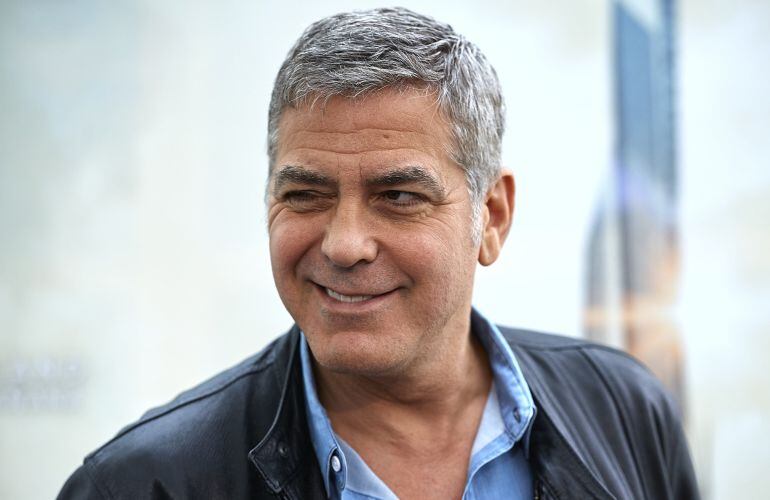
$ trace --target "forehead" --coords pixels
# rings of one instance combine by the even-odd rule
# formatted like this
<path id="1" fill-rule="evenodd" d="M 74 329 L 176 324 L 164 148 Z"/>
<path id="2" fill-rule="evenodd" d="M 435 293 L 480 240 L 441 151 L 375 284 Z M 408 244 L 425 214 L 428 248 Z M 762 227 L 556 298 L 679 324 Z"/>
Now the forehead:
<path id="1" fill-rule="evenodd" d="M 448 159 L 446 152 L 450 142 L 447 124 L 432 94 L 415 90 L 400 91 L 387 89 L 359 98 L 336 96 L 325 102 L 286 109 L 280 118 L 276 160 L 277 169 L 286 161 L 306 160 L 312 163 L 331 156 L 336 161 L 362 161 L 373 156 L 387 156 L 395 159 L 406 156 L 427 155 L 440 162 Z"/>

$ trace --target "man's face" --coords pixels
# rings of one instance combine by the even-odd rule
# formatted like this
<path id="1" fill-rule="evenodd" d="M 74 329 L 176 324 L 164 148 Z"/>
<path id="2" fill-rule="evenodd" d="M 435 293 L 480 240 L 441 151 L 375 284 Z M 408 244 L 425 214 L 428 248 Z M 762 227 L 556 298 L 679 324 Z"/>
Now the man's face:
<path id="1" fill-rule="evenodd" d="M 474 272 L 479 251 L 471 236 L 471 203 L 463 172 L 445 153 L 450 138 L 433 98 L 414 91 L 399 92 L 386 90 L 358 100 L 335 96 L 325 105 L 285 110 L 279 125 L 280 134 L 274 170 L 270 181 L 268 219 L 272 267 L 277 289 L 288 311 L 305 333 L 315 358 L 323 367 L 342 372 L 364 374 L 397 374 L 440 353 L 443 339 L 467 332 Z"/>

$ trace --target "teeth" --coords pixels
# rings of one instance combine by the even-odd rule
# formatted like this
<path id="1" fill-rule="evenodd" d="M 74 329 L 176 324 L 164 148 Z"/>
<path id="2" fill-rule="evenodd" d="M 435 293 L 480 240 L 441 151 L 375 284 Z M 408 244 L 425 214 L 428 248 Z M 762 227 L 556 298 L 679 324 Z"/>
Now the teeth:
<path id="1" fill-rule="evenodd" d="M 325 288 L 327 295 L 333 298 L 342 302 L 346 302 L 351 303 L 361 302 L 372 298 L 374 295 L 366 295 L 350 296 L 341 294 L 334 291 L 328 288 Z"/>

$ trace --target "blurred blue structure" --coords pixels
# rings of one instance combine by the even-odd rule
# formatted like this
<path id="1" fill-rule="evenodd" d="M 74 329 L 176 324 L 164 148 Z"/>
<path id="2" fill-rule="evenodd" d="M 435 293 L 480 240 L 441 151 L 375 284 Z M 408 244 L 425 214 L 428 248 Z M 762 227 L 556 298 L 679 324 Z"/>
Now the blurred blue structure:
<path id="1" fill-rule="evenodd" d="M 613 163 L 591 230 L 588 259 L 586 331 L 589 337 L 627 350 L 650 366 L 680 400 L 682 395 L 682 359 L 679 335 L 671 313 L 677 286 L 679 264 L 677 203 L 678 183 L 676 149 L 675 58 L 675 0 L 616 0 L 611 3 L 612 13 L 615 132 Z"/>

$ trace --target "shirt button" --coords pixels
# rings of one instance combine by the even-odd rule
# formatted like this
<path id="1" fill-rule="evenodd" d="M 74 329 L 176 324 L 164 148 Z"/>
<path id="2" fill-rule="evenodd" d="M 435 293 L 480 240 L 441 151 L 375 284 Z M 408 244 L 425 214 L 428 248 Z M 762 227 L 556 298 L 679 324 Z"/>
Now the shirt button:
<path id="1" fill-rule="evenodd" d="M 519 422 L 521 421 L 521 414 L 519 409 L 518 407 L 514 409 L 513 415 L 516 421 Z"/>
<path id="2" fill-rule="evenodd" d="M 339 459 L 335 454 L 331 458 L 331 464 L 332 470 L 336 473 L 340 472 L 341 468 L 341 463 Z"/>

